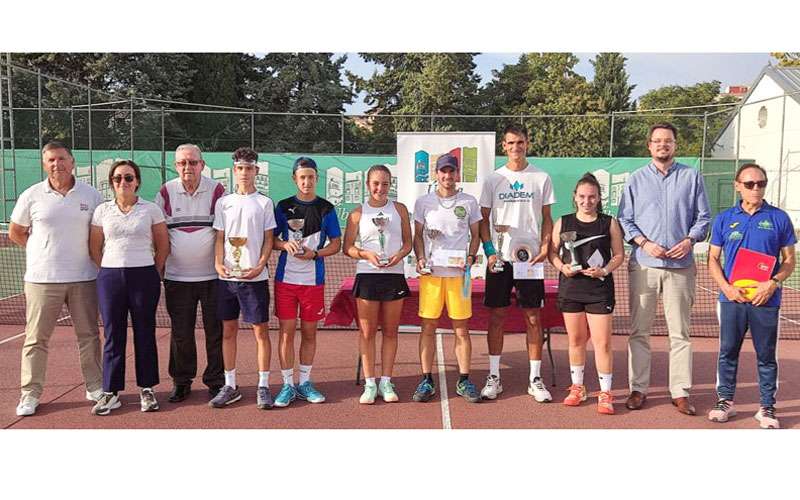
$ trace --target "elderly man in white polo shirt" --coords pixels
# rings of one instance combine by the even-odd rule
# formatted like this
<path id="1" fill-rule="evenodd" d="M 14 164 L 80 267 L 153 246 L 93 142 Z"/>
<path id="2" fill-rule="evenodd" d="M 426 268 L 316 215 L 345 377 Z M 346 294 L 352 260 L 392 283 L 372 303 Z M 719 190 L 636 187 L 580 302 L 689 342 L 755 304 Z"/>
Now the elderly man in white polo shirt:
<path id="1" fill-rule="evenodd" d="M 12 213 L 9 234 L 10 240 L 26 249 L 25 297 L 26 301 L 26 336 L 22 351 L 21 370 L 21 398 L 16 410 L 17 416 L 29 416 L 35 413 L 42 395 L 48 355 L 48 345 L 63 306 L 67 305 L 78 340 L 80 363 L 86 387 L 86 399 L 96 401 L 102 396 L 102 380 L 96 284 L 97 268 L 90 258 L 88 242 L 90 223 L 94 209 L 104 201 L 99 192 L 87 184 L 77 181 L 73 175 L 74 159 L 69 148 L 58 142 L 50 142 L 42 149 L 42 160 L 47 179 L 30 187 L 20 195 Z"/>
<path id="2" fill-rule="evenodd" d="M 195 342 L 195 325 L 198 302 L 202 309 L 207 362 L 202 378 L 212 398 L 224 384 L 224 373 L 222 351 L 222 328 L 217 316 L 217 273 L 214 266 L 214 252 L 215 232 L 212 227 L 216 201 L 225 195 L 224 185 L 201 174 L 205 164 L 199 147 L 192 144 L 184 144 L 177 147 L 174 165 L 179 177 L 164 184 L 154 199 L 165 214 L 170 240 L 171 252 L 166 262 L 164 285 L 166 304 L 172 326 L 171 335 L 169 369 L 174 385 L 169 401 L 175 403 L 185 400 L 189 395 L 192 382 L 197 373 L 197 352 Z"/>

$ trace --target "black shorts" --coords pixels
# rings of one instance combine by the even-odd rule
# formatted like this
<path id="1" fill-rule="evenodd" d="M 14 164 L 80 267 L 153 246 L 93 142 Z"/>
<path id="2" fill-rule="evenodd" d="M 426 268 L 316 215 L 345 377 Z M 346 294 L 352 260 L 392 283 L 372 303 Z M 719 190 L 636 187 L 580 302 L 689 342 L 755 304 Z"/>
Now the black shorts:
<path id="1" fill-rule="evenodd" d="M 356 274 L 353 290 L 353 295 L 357 298 L 373 301 L 392 301 L 405 298 L 409 296 L 410 292 L 404 274 L 362 273 Z"/>
<path id="2" fill-rule="evenodd" d="M 492 273 L 487 268 L 484 302 L 485 306 L 491 308 L 506 307 L 511 304 L 512 287 L 515 291 L 516 304 L 522 308 L 543 308 L 545 295 L 544 280 L 532 279 L 517 280 L 513 279 L 513 268 L 511 263 L 505 263 L 503 271 L 498 273 Z"/>
<path id="3" fill-rule="evenodd" d="M 572 300 L 559 298 L 557 302 L 558 309 L 563 313 L 574 313 L 585 312 L 591 314 L 596 314 L 600 315 L 607 314 L 612 314 L 616 303 L 612 300 L 605 300 L 597 302 L 586 303 Z"/>

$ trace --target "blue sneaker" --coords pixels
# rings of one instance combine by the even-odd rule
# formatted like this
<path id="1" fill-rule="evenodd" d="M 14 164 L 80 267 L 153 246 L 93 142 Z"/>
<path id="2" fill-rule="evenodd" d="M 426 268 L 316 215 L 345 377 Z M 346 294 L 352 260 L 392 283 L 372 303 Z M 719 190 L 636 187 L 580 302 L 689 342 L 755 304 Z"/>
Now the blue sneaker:
<path id="1" fill-rule="evenodd" d="M 468 379 L 457 383 L 456 389 L 456 393 L 461 396 L 467 401 L 471 403 L 475 403 L 479 402 L 481 398 L 475 385 Z"/>
<path id="2" fill-rule="evenodd" d="M 435 394 L 435 386 L 432 381 L 425 378 L 424 377 L 417 387 L 412 397 L 413 401 L 418 402 L 426 402 L 430 400 Z"/>
<path id="3" fill-rule="evenodd" d="M 311 403 L 321 403 L 325 401 L 325 396 L 318 390 L 316 388 L 310 380 L 300 385 L 296 388 L 297 396 L 298 398 L 303 399 Z"/>
<path id="4" fill-rule="evenodd" d="M 297 398 L 297 393 L 295 387 L 291 385 L 287 384 L 283 384 L 282 388 L 274 400 L 274 407 L 286 407 L 293 401 Z"/>

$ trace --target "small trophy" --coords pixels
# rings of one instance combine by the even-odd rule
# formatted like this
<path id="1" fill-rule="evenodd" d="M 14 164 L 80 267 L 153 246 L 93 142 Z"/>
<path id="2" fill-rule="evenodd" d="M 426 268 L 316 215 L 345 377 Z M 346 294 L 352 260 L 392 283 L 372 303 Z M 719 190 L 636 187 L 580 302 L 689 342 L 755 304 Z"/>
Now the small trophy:
<path id="1" fill-rule="evenodd" d="M 241 248 L 246 244 L 248 238 L 239 236 L 237 237 L 229 237 L 228 240 L 230 244 L 235 248 L 232 253 L 234 260 L 234 266 L 230 272 L 230 276 L 238 278 L 243 275 L 243 271 L 240 265 L 241 252 Z"/>
<path id="2" fill-rule="evenodd" d="M 292 230 L 290 236 L 291 240 L 295 241 L 298 245 L 299 249 L 294 255 L 304 255 L 305 251 L 302 244 L 303 239 L 303 235 L 304 219 L 289 219 L 287 222 L 290 229 Z"/>
<path id="3" fill-rule="evenodd" d="M 497 234 L 497 251 L 496 249 L 497 260 L 496 260 L 492 270 L 495 272 L 502 272 L 504 268 L 504 261 L 502 257 L 502 251 L 505 235 L 509 231 L 510 227 L 509 225 L 494 225 L 494 229 Z"/>
<path id="4" fill-rule="evenodd" d="M 426 245 L 427 251 L 426 262 L 425 266 L 420 269 L 420 274 L 428 275 L 432 273 L 431 265 L 432 253 L 432 242 L 439 237 L 441 233 L 439 230 L 431 228 L 426 226 L 424 229 L 423 237 L 427 236 L 430 244 Z"/>
<path id="5" fill-rule="evenodd" d="M 565 248 L 570 252 L 571 260 L 570 268 L 574 271 L 580 271 L 583 267 L 579 262 L 575 250 L 578 247 L 590 241 L 605 237 L 605 235 L 598 235 L 581 239 L 576 241 L 577 235 L 576 231 L 568 231 L 560 234 L 560 238 Z"/>
<path id="6" fill-rule="evenodd" d="M 385 266 L 389 263 L 390 259 L 386 256 L 385 247 L 385 236 L 384 231 L 390 220 L 389 217 L 384 216 L 383 214 L 379 214 L 379 217 L 372 217 L 372 222 L 376 227 L 379 233 L 380 252 L 378 256 L 378 262 L 381 266 Z"/>

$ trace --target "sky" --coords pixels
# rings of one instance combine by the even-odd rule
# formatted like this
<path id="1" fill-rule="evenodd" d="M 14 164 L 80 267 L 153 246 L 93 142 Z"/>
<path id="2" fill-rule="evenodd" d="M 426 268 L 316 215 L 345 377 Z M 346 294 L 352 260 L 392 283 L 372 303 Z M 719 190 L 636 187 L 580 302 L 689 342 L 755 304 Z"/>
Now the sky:
<path id="1" fill-rule="evenodd" d="M 769 53 L 650 53 L 622 52 L 628 60 L 626 64 L 630 83 L 635 85 L 632 95 L 633 99 L 637 99 L 649 91 L 666 85 L 692 85 L 696 83 L 717 80 L 721 82 L 723 87 L 730 85 L 750 85 L 770 59 Z M 482 53 L 475 57 L 476 70 L 482 79 L 482 85 L 491 80 L 493 69 L 500 69 L 506 64 L 515 64 L 518 60 L 520 53 Z M 347 53 L 348 57 L 344 67 L 353 73 L 363 76 L 370 76 L 377 68 L 374 64 L 365 62 L 357 53 Z M 590 80 L 594 77 L 593 67 L 590 62 L 596 53 L 579 53 L 575 54 L 581 59 L 575 70 Z M 361 94 L 353 104 L 346 107 L 346 112 L 356 114 L 364 112 L 367 108 Z"/>

